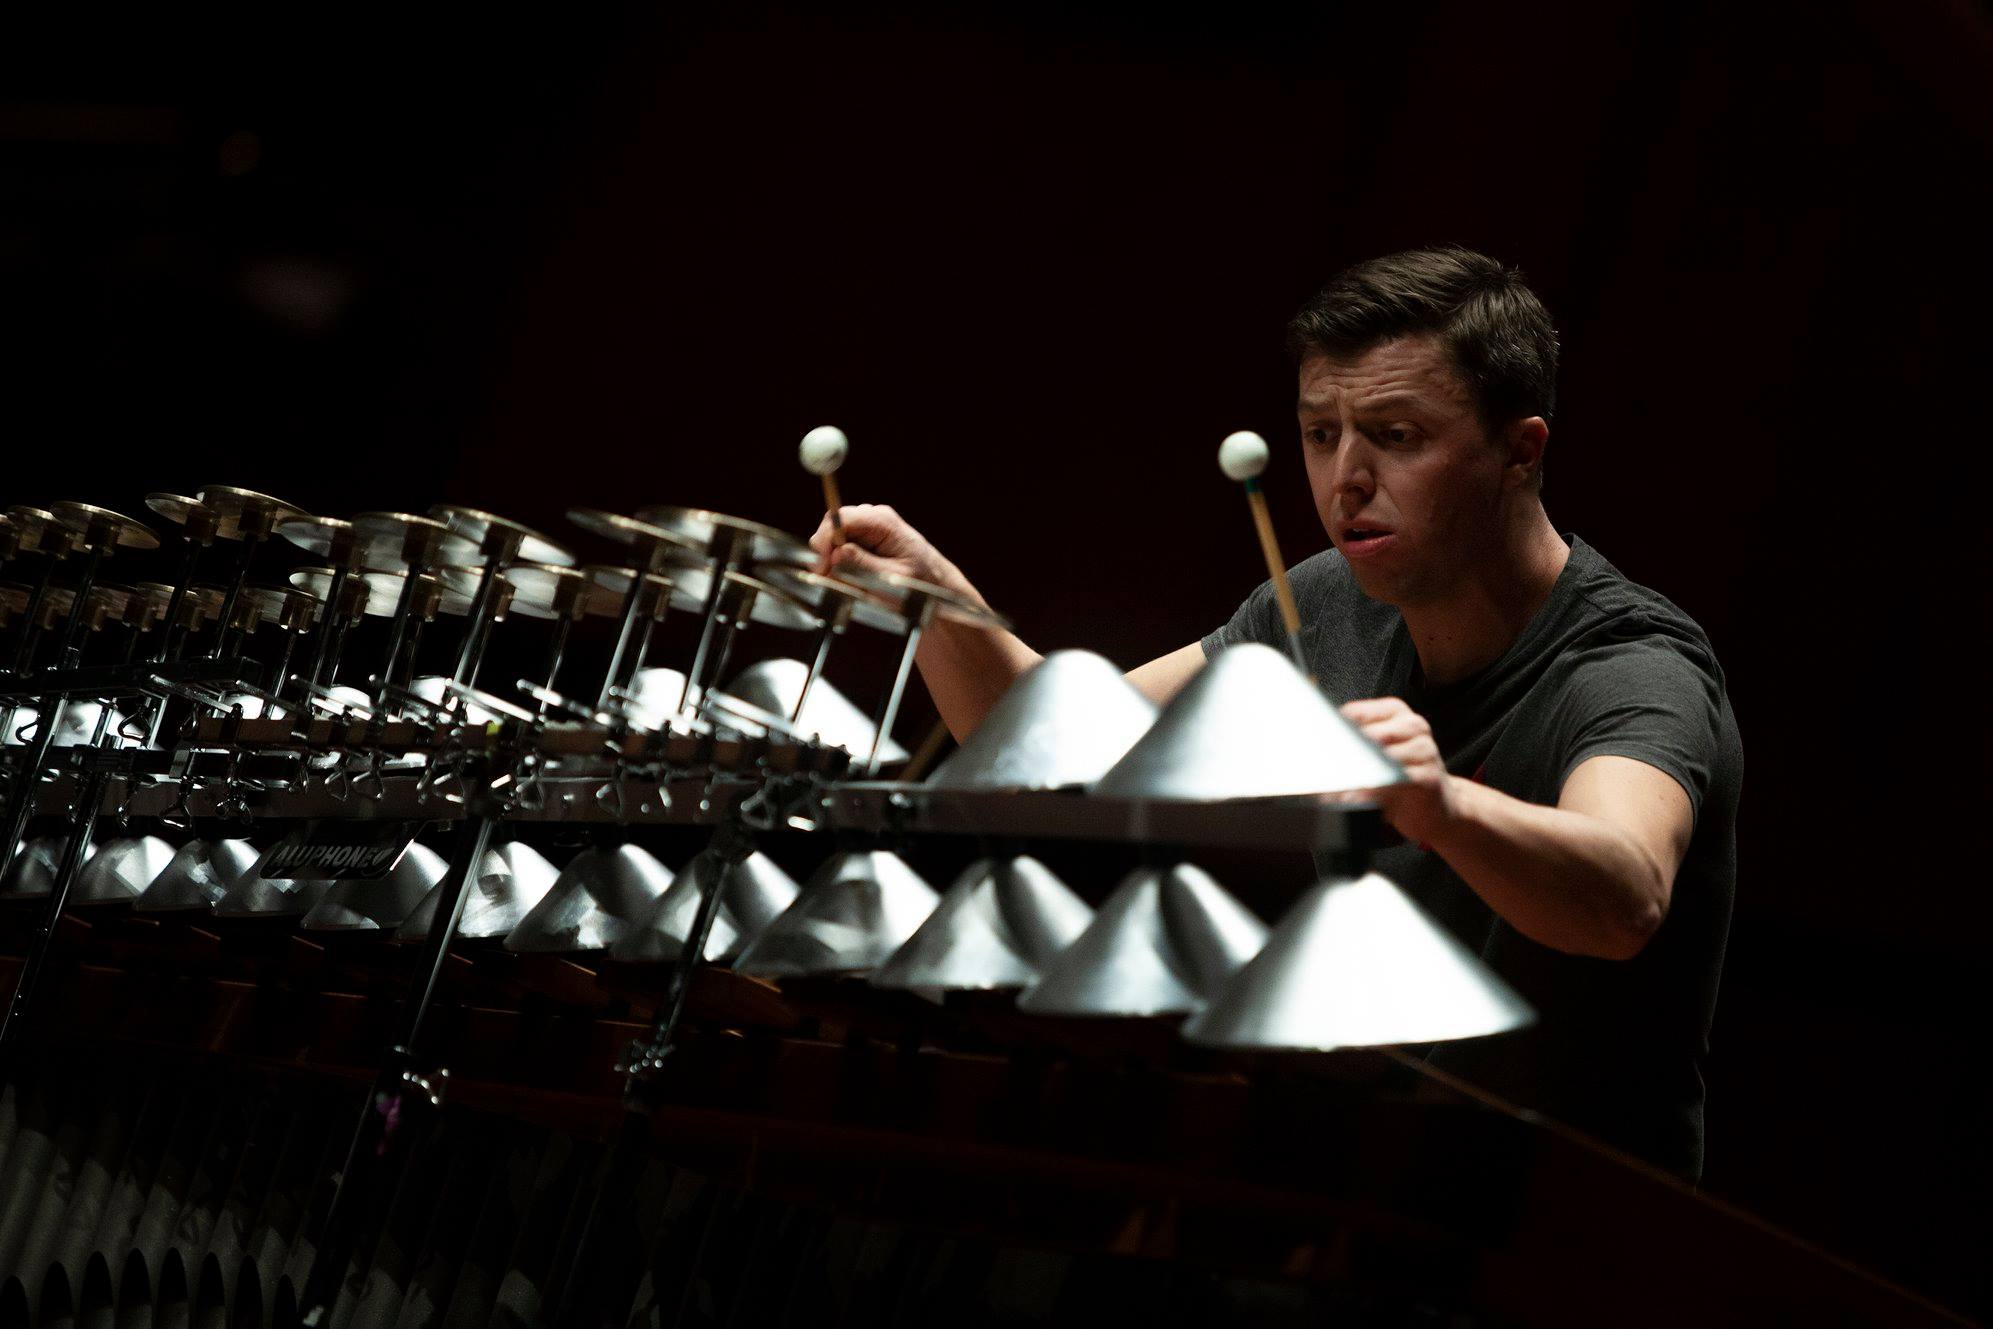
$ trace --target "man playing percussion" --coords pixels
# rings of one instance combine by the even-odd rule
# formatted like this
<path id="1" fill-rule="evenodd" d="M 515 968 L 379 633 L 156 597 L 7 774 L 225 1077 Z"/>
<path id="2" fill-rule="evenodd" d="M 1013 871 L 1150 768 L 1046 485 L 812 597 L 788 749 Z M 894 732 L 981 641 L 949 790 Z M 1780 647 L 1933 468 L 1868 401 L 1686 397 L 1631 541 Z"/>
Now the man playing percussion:
<path id="1" fill-rule="evenodd" d="M 1411 777 L 1384 797 L 1385 816 L 1406 839 L 1375 862 L 1536 1005 L 1542 1021 L 1526 1034 L 1435 1047 L 1432 1063 L 1691 1178 L 1701 1173 L 1704 1058 L 1731 911 L 1742 750 L 1720 669 L 1703 631 L 1665 598 L 1627 580 L 1585 542 L 1556 532 L 1539 497 L 1554 394 L 1558 338 L 1544 308 L 1515 271 L 1461 248 L 1409 252 L 1360 264 L 1335 277 L 1289 324 L 1298 366 L 1298 426 L 1313 498 L 1332 546 L 1292 569 L 1305 655 L 1325 690 Z M 1041 658 L 1014 635 L 936 622 L 917 659 L 943 717 L 958 738 L 972 731 L 1011 683 Z M 838 566 L 905 572 L 976 596 L 966 577 L 890 507 L 844 507 L 844 544 L 833 550 L 828 522 L 812 542 Z M 1169 700 L 1215 651 L 1246 640 L 1284 647 L 1284 628 L 1268 582 L 1213 634 L 1135 669 L 1128 677 L 1158 704 Z"/>

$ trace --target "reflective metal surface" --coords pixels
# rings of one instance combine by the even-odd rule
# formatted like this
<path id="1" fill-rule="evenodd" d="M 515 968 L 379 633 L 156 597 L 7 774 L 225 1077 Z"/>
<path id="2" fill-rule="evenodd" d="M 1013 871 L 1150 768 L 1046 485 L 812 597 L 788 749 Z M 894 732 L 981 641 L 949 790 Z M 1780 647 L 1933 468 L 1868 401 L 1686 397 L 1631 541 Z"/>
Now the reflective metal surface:
<path id="1" fill-rule="evenodd" d="M 450 680 L 442 676 L 428 675 L 413 679 L 408 688 L 411 693 L 434 706 L 441 706 L 450 695 Z M 477 725 L 489 724 L 498 721 L 498 716 L 472 699 L 458 696 L 457 703 L 463 722 Z"/>
<path id="2" fill-rule="evenodd" d="M 650 853 L 634 845 L 586 847 L 564 868 L 548 892 L 503 941 L 507 951 L 559 953 L 605 949 L 613 945 L 636 921 L 646 915 L 673 882 L 673 873 Z"/>
<path id="3" fill-rule="evenodd" d="M 224 485 L 207 485 L 196 491 L 195 497 L 207 507 L 235 526 L 237 535 L 224 538 L 239 538 L 246 517 L 259 516 L 273 523 L 308 516 L 305 510 L 287 502 L 255 491 Z"/>
<path id="4" fill-rule="evenodd" d="M 175 853 L 173 846 L 153 835 L 108 841 L 98 848 L 80 870 L 68 901 L 73 905 L 130 904 L 168 867 Z"/>
<path id="5" fill-rule="evenodd" d="M 45 897 L 50 894 L 66 841 L 63 836 L 44 836 L 23 843 L 0 881 L 0 899 Z"/>
<path id="6" fill-rule="evenodd" d="M 823 678 L 817 678 L 800 718 L 788 723 L 809 670 L 804 662 L 790 658 L 762 661 L 740 672 L 727 687 L 724 693 L 781 718 L 787 731 L 843 749 L 860 758 L 870 753 L 876 729 L 873 720 Z M 908 760 L 907 750 L 889 738 L 881 746 L 880 765 L 896 764 Z"/>
<path id="7" fill-rule="evenodd" d="M 1371 872 L 1359 878 L 1332 878 L 1319 883 L 1287 913 L 1261 950 L 1182 1031 L 1192 1041 L 1217 1047 L 1321 1050 L 1430 1043 L 1492 1035 L 1525 1026 L 1536 1018 L 1531 1007 L 1478 958 L 1385 877 Z"/>
<path id="8" fill-rule="evenodd" d="M 909 624 L 899 608 L 900 598 L 888 584 L 845 571 L 830 576 L 812 570 L 776 562 L 756 565 L 754 574 L 792 594 L 821 618 L 832 618 L 843 605 L 849 608 L 851 621 L 896 635 L 905 635 Z"/>
<path id="9" fill-rule="evenodd" d="M 584 529 L 621 544 L 632 545 L 650 544 L 664 547 L 660 557 L 671 562 L 696 562 L 705 560 L 708 541 L 691 534 L 634 518 L 591 508 L 570 508 L 566 514 L 569 520 Z"/>
<path id="10" fill-rule="evenodd" d="M 702 509 L 664 506 L 640 508 L 635 515 L 641 521 L 688 538 L 701 549 L 710 551 L 717 537 L 723 533 L 745 542 L 744 561 L 774 560 L 804 566 L 814 564 L 816 557 L 803 540 L 763 524 Z"/>
<path id="11" fill-rule="evenodd" d="M 962 746 L 933 772 L 926 784 L 940 789 L 1052 789 L 1092 783 L 1106 773 L 1154 723 L 1158 709 L 1133 687 L 1114 664 L 1089 651 L 1054 651 L 1016 681 Z"/>
<path id="12" fill-rule="evenodd" d="M 1204 666 L 1162 712 L 1144 736 L 1092 787 L 1095 794 L 1119 798 L 1200 800 L 1355 792 L 1402 782 L 1402 771 L 1361 735 L 1279 651 L 1252 642 L 1225 649 Z"/>
<path id="13" fill-rule="evenodd" d="M 643 574 L 643 580 L 650 589 L 651 614 L 656 617 L 660 603 L 669 608 L 694 611 L 702 607 L 706 592 L 711 583 L 710 573 L 701 569 L 673 567 L 664 572 Z M 597 588 L 597 600 L 590 611 L 612 614 L 620 613 L 630 586 L 636 575 L 632 570 L 615 565 L 591 564 L 581 569 Z"/>
<path id="14" fill-rule="evenodd" d="M 71 530 L 87 537 L 92 532 L 98 532 L 98 537 L 113 546 L 142 550 L 157 549 L 159 542 L 157 536 L 144 524 L 115 511 L 87 503 L 65 501 L 51 504 L 50 509 L 56 520 Z"/>
<path id="15" fill-rule="evenodd" d="M 256 855 L 254 864 L 229 882 L 213 909 L 216 917 L 235 918 L 287 917 L 305 914 L 327 893 L 332 883 L 328 880 L 264 879 L 258 869 L 263 855 Z M 227 843 L 248 847 L 248 841 L 232 841 Z"/>
<path id="16" fill-rule="evenodd" d="M 792 904 L 800 891 L 796 883 L 771 860 L 757 852 L 725 869 L 719 887 L 723 894 L 702 958 L 710 962 L 728 963 Z M 722 866 L 721 857 L 709 850 L 695 857 L 675 878 L 667 891 L 642 914 L 611 947 L 611 958 L 627 962 L 670 961 L 680 957 L 696 917 L 699 901 Z"/>
<path id="17" fill-rule="evenodd" d="M 1021 855 L 975 861 L 959 876 L 921 927 L 868 981 L 877 986 L 908 989 L 973 990 L 1020 987 L 1036 979 L 1044 965 L 1079 937 L 1093 918 L 1093 910 L 1037 859 Z"/>
<path id="18" fill-rule="evenodd" d="M 527 562 L 509 565 L 502 574 L 513 589 L 509 612 L 535 618 L 550 619 L 588 614 L 605 615 L 615 610 L 613 599 L 596 585 L 585 568 Z"/>
<path id="19" fill-rule="evenodd" d="M 210 911 L 261 857 L 246 839 L 212 841 L 196 839 L 181 847 L 163 871 L 143 891 L 132 907 L 143 912 Z"/>
<path id="20" fill-rule="evenodd" d="M 483 549 L 489 547 L 494 537 L 511 546 L 513 552 L 503 561 L 522 561 L 571 567 L 577 561 L 570 552 L 556 542 L 525 525 L 479 509 L 443 503 L 431 508 L 431 515 L 444 522 L 453 534 L 477 544 Z M 481 556 L 469 559 L 448 559 L 450 563 L 481 564 L 487 560 Z"/>
<path id="21" fill-rule="evenodd" d="M 1019 997 L 1018 1008 L 1033 1014 L 1080 1016 L 1153 1016 L 1185 1013 L 1199 1009 L 1259 950 L 1267 935 L 1266 926 L 1201 869 L 1184 862 L 1165 869 L 1146 867 L 1132 871 L 1101 906 L 1091 924 L 1070 946 L 1046 963 L 1037 981 Z"/>
<path id="22" fill-rule="evenodd" d="M 448 864 L 436 851 L 419 842 L 412 844 L 385 876 L 372 879 L 349 878 L 335 881 L 301 921 L 304 930 L 330 931 L 389 930 L 400 926 L 447 870 Z"/>
<path id="23" fill-rule="evenodd" d="M 445 522 L 433 517 L 394 511 L 375 511 L 357 514 L 352 520 L 354 537 L 366 567 L 389 572 L 405 570 L 411 564 L 411 551 L 421 552 L 424 565 L 474 563 L 481 560 L 478 542 L 453 533 Z"/>
<path id="24" fill-rule="evenodd" d="M 87 746 L 91 743 L 103 703 L 96 701 L 74 701 L 64 708 L 53 743 L 57 747 Z M 35 707 L 21 706 L 15 711 L 4 740 L 5 745 L 17 745 L 33 740 L 35 726 L 39 724 L 39 712 Z M 106 734 L 111 746 L 127 747 L 139 745 L 139 739 L 122 731 L 128 717 L 114 708 Z"/>
<path id="25" fill-rule="evenodd" d="M 458 936 L 469 938 L 501 937 L 511 932 L 548 891 L 559 874 L 552 864 L 528 845 L 514 840 L 487 851 L 467 886 Z M 396 941 L 417 942 L 426 935 L 434 919 L 441 884 L 430 890 L 395 933 Z"/>
<path id="26" fill-rule="evenodd" d="M 1005 618 L 988 607 L 945 587 L 903 574 L 892 572 L 877 572 L 868 575 L 863 584 L 883 584 L 902 604 L 916 596 L 926 599 L 935 616 L 968 625 L 993 628 L 1006 628 L 1010 626 Z"/>
<path id="27" fill-rule="evenodd" d="M 366 588 L 366 598 L 361 610 L 368 616 L 391 617 L 398 606 L 406 574 L 398 572 L 365 572 L 357 578 Z M 471 595 L 450 588 L 432 574 L 424 574 L 420 586 L 430 589 L 436 597 L 437 612 L 450 615 L 466 614 L 471 606 Z M 328 568 L 305 568 L 292 572 L 288 578 L 292 586 L 324 600 L 329 595 L 333 572 Z"/>
<path id="28" fill-rule="evenodd" d="M 734 967 L 744 974 L 771 977 L 861 973 L 878 967 L 918 929 L 938 903 L 938 895 L 901 859 L 890 851 L 837 852 L 814 873 L 794 903 L 742 951 Z"/>

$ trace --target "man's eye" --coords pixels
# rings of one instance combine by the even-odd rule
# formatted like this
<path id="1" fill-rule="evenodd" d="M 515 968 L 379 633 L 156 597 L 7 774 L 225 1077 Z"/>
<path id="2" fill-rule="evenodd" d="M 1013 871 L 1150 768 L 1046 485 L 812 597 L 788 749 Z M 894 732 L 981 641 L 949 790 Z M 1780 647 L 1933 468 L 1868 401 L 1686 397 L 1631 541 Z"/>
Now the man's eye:
<path id="1" fill-rule="evenodd" d="M 1309 443 L 1319 446 L 1325 446 L 1330 442 L 1328 431 L 1319 427 L 1314 427 L 1306 430 L 1303 435 Z"/>
<path id="2" fill-rule="evenodd" d="M 1388 442 L 1398 445 L 1408 444 L 1414 440 L 1415 432 L 1411 427 L 1404 425 L 1392 425 L 1382 431 L 1384 437 Z"/>

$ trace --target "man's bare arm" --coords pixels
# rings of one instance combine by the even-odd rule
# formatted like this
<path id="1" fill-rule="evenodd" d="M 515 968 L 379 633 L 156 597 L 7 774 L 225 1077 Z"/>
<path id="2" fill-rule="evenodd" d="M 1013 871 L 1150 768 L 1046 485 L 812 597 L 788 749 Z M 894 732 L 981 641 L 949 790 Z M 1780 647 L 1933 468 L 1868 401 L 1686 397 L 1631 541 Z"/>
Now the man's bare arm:
<path id="1" fill-rule="evenodd" d="M 1524 935 L 1560 951 L 1609 959 L 1628 959 L 1640 952 L 1666 917 L 1676 876 L 1693 828 L 1693 811 L 1687 793 L 1665 772 L 1629 757 L 1598 756 L 1581 763 L 1567 778 L 1555 807 L 1533 804 L 1446 772 L 1425 721 L 1396 698 L 1351 702 L 1343 712 L 1406 769 L 1410 782 L 1382 793 L 1386 815 L 1400 832 L 1437 852 L 1492 909 Z"/>
<path id="2" fill-rule="evenodd" d="M 924 636 L 915 658 L 923 679 L 952 735 L 960 742 L 973 732 L 1016 679 L 1038 663 L 1042 656 L 1014 634 L 937 620 Z M 825 566 L 876 572 L 891 571 L 933 582 L 984 605 L 988 604 L 964 574 L 889 506 L 852 504 L 839 510 L 846 542 L 833 548 L 831 526 L 827 516 L 810 541 L 813 548 L 827 559 Z M 1144 665 L 1127 675 L 1137 688 L 1159 704 L 1167 701 L 1203 664 L 1202 646 L 1193 644 Z"/>

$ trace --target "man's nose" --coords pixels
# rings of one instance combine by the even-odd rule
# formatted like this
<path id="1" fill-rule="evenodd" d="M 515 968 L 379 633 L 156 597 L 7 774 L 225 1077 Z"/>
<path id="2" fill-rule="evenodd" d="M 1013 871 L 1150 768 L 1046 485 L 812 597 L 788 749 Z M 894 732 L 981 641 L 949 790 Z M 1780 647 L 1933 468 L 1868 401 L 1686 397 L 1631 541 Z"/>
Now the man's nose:
<path id="1" fill-rule="evenodd" d="M 1361 503 L 1367 501 L 1375 490 L 1375 480 L 1371 457 L 1362 440 L 1346 435 L 1343 444 L 1336 453 L 1332 478 L 1334 492 L 1339 496 Z"/>

